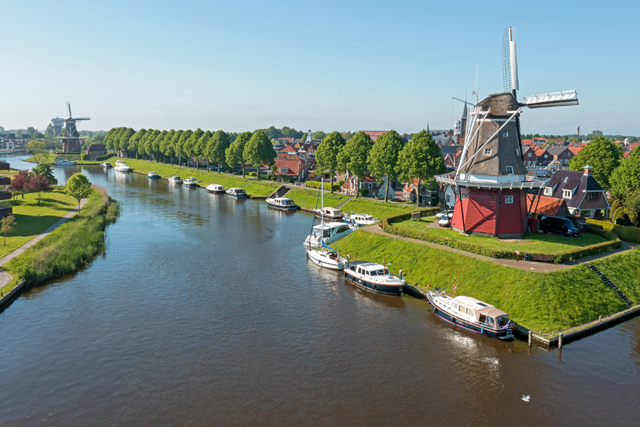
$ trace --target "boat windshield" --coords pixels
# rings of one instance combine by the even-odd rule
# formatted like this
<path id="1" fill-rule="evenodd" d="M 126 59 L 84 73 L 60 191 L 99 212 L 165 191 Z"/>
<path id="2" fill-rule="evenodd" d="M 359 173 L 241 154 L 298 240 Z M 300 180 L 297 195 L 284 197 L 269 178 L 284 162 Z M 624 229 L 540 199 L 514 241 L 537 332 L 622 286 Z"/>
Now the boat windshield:
<path id="1" fill-rule="evenodd" d="M 497 326 L 501 328 L 505 327 L 509 322 L 510 319 L 509 319 L 508 315 L 504 315 L 499 317 L 495 320 L 497 321 Z"/>

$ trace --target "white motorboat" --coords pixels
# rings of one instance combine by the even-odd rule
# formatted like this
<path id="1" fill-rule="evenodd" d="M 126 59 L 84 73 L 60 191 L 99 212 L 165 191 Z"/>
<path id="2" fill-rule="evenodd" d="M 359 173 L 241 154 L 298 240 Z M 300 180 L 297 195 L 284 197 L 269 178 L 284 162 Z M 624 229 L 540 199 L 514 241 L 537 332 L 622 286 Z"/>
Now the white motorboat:
<path id="1" fill-rule="evenodd" d="M 341 222 L 324 222 L 320 224 L 312 227 L 312 234 L 307 236 L 304 242 L 305 247 L 319 247 L 323 243 L 328 245 L 346 236 L 357 229 L 357 226 Z"/>
<path id="2" fill-rule="evenodd" d="M 157 179 L 161 177 L 155 172 L 151 171 L 152 172 L 148 172 L 148 178 L 151 179 Z"/>
<path id="3" fill-rule="evenodd" d="M 113 167 L 113 165 L 112 164 L 108 162 L 106 162 L 102 163 L 102 165 L 103 167 L 108 169 Z"/>
<path id="4" fill-rule="evenodd" d="M 341 210 L 336 208 L 330 207 L 321 207 L 321 209 L 315 209 L 314 212 L 315 216 L 325 219 L 335 221 L 342 221 L 343 217 Z"/>
<path id="5" fill-rule="evenodd" d="M 198 187 L 197 181 L 192 177 L 188 177 L 190 178 L 184 180 L 182 184 L 183 187 L 186 188 L 194 188 Z"/>
<path id="6" fill-rule="evenodd" d="M 427 296 L 434 309 L 436 315 L 447 322 L 460 327 L 471 332 L 477 333 L 500 339 L 510 339 L 514 337 L 513 331 L 516 327 L 515 323 L 510 320 L 508 314 L 492 305 L 483 302 L 471 297 L 464 296 L 452 297 L 445 292 L 431 291 L 427 291 Z"/>
<path id="7" fill-rule="evenodd" d="M 223 186 L 218 184 L 212 184 L 214 183 L 210 184 L 205 187 L 208 192 L 211 193 L 224 193 L 225 191 Z"/>
<path id="8" fill-rule="evenodd" d="M 323 245 L 319 248 L 307 248 L 307 257 L 318 266 L 325 268 L 342 271 L 348 263 L 346 259 L 339 256 L 338 252 L 334 249 L 326 245 Z"/>
<path id="9" fill-rule="evenodd" d="M 169 178 L 168 177 L 168 181 L 173 184 L 182 184 L 183 182 L 183 180 L 178 176 L 173 176 Z"/>
<path id="10" fill-rule="evenodd" d="M 345 277 L 351 281 L 356 285 L 375 292 L 392 295 L 400 295 L 406 282 L 402 277 L 402 270 L 397 277 L 390 273 L 388 269 L 384 265 L 365 261 L 354 261 L 348 263 L 348 267 L 344 269 Z"/>
<path id="11" fill-rule="evenodd" d="M 225 193 L 230 196 L 238 198 L 248 198 L 248 196 L 245 191 L 244 189 L 240 188 L 228 188 Z"/>
<path id="12" fill-rule="evenodd" d="M 124 162 L 119 160 L 117 161 L 116 161 L 114 169 L 115 171 L 124 172 L 130 172 L 131 170 L 131 168 Z"/>
<path id="13" fill-rule="evenodd" d="M 346 216 L 346 220 L 347 219 L 353 222 L 359 226 L 363 226 L 376 224 L 379 220 L 371 215 L 365 214 L 351 214 Z"/>
<path id="14" fill-rule="evenodd" d="M 53 163 L 57 166 L 65 166 L 76 165 L 76 162 L 60 158 L 57 158 Z"/>
<path id="15" fill-rule="evenodd" d="M 276 197 L 272 198 L 267 198 L 266 201 L 269 206 L 276 209 L 285 210 L 296 210 L 299 208 L 291 199 L 283 197 Z"/>

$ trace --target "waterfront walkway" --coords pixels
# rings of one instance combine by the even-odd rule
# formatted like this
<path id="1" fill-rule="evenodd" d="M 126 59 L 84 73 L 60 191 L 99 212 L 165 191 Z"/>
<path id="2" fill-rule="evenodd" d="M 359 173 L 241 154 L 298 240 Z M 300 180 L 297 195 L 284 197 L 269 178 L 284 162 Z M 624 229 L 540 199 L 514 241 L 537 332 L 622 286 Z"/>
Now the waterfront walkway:
<path id="1" fill-rule="evenodd" d="M 523 261 L 519 261 L 507 259 L 497 259 L 456 249 L 450 247 L 429 242 L 388 233 L 384 231 L 377 225 L 372 225 L 362 228 L 367 232 L 424 245 L 466 256 L 510 267 L 528 271 L 543 272 L 547 272 L 554 271 L 589 262 L 598 259 L 603 258 L 623 252 L 631 249 L 636 246 L 626 241 L 621 241 L 621 246 L 616 249 L 585 257 L 562 264 L 556 264 L 541 262 Z"/>
<path id="2" fill-rule="evenodd" d="M 81 207 L 85 206 L 87 199 L 82 199 L 79 205 L 68 212 L 55 223 L 39 234 L 35 236 L 21 247 L 12 252 L 0 259 L 0 288 L 1 288 L 8 284 L 12 279 L 11 275 L 1 269 L 2 266 L 21 254 L 45 237 L 80 211 Z"/>

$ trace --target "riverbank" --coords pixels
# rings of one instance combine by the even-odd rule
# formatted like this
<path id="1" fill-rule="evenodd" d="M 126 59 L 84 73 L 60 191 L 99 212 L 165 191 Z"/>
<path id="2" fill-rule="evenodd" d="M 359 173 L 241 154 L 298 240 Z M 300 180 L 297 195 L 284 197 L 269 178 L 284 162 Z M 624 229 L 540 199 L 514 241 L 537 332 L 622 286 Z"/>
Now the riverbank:
<path id="1" fill-rule="evenodd" d="M 103 162 L 97 161 L 85 160 L 81 160 L 79 154 L 70 155 L 64 154 L 60 154 L 42 153 L 40 161 L 43 163 L 51 163 L 59 157 L 68 160 L 76 162 L 76 165 L 80 166 L 85 165 L 99 165 Z M 38 163 L 35 158 L 35 155 L 30 157 L 23 160 L 23 161 L 31 163 Z"/>
<path id="2" fill-rule="evenodd" d="M 402 270 L 410 284 L 424 291 L 430 287 L 439 287 L 453 293 L 454 277 L 457 282 L 456 294 L 471 296 L 492 304 L 509 313 L 513 320 L 523 327 L 551 335 L 630 308 L 585 265 L 574 266 L 560 270 L 546 273 L 528 272 L 410 242 L 370 233 L 360 230 L 333 244 L 337 250 L 354 258 L 379 262 L 384 259 L 391 264 L 391 269 L 395 271 Z M 634 304 L 639 304 L 640 287 L 640 251 L 633 250 L 591 263 L 616 279 L 615 284 L 624 292 L 628 292 Z"/>
<path id="3" fill-rule="evenodd" d="M 106 225 L 114 220 L 118 214 L 118 204 L 107 196 L 106 191 L 94 188 L 86 203 L 79 213 L 53 231 L 26 251 L 3 266 L 4 270 L 13 276 L 13 280 L 1 290 L 5 294 L 24 281 L 29 287 L 54 278 L 76 272 L 104 250 L 104 230 Z"/>

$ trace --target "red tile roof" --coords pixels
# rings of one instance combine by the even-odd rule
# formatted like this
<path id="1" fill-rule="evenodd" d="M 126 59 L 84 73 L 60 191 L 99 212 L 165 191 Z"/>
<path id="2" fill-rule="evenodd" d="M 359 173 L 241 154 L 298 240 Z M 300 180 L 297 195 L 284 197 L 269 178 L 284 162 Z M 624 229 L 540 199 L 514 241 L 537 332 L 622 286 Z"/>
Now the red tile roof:
<path id="1" fill-rule="evenodd" d="M 569 150 L 575 155 L 576 155 L 584 148 L 582 147 L 569 147 Z"/>
<path id="2" fill-rule="evenodd" d="M 527 194 L 527 209 L 528 211 L 551 216 L 555 216 L 561 208 L 563 204 L 566 204 L 565 200 L 552 197 Z"/>

